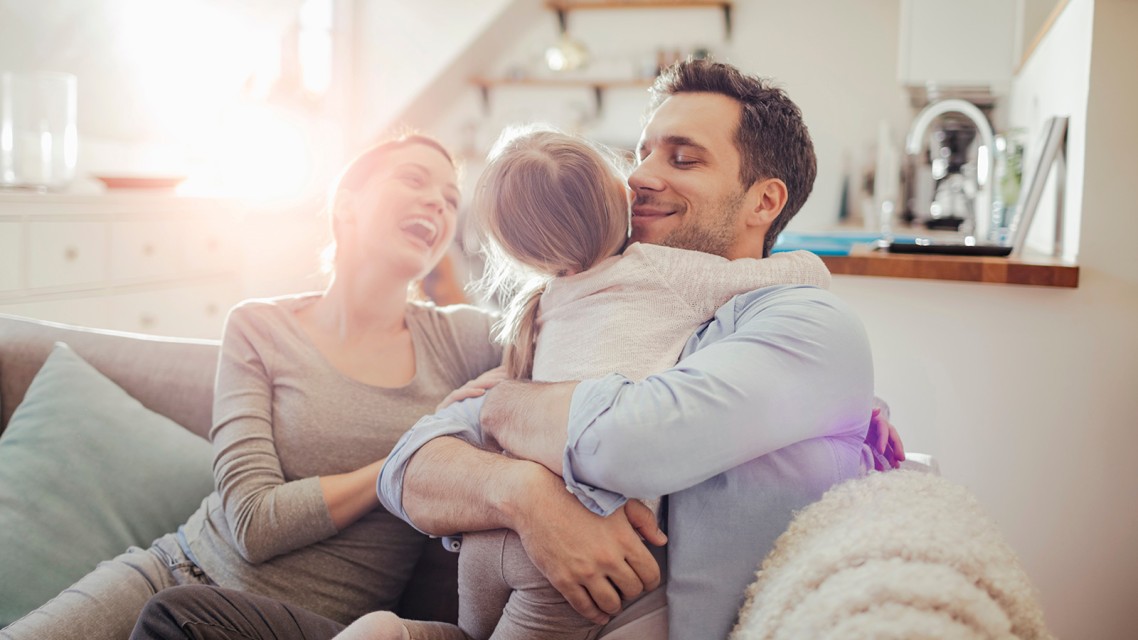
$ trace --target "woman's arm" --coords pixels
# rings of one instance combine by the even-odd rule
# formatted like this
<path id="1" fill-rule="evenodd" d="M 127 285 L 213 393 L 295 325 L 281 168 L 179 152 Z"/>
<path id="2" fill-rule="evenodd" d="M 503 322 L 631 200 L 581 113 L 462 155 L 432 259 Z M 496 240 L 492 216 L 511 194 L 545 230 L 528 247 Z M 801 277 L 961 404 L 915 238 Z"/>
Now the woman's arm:
<path id="1" fill-rule="evenodd" d="M 286 482 L 274 440 L 272 361 L 276 353 L 272 333 L 276 328 L 265 317 L 272 309 L 261 303 L 238 306 L 230 313 L 223 338 L 214 398 L 213 426 L 210 435 L 214 451 L 214 476 L 231 538 L 238 553 L 249 562 L 258 563 L 328 538 L 338 532 L 337 524 L 326 503 L 321 478 L 312 477 Z M 333 488 L 332 493 L 341 495 L 340 488 Z"/>
<path id="2" fill-rule="evenodd" d="M 320 486 L 331 518 L 338 531 L 352 524 L 365 514 L 379 506 L 379 499 L 375 490 L 380 471 L 386 459 L 384 458 L 357 470 L 347 473 L 320 477 Z"/>

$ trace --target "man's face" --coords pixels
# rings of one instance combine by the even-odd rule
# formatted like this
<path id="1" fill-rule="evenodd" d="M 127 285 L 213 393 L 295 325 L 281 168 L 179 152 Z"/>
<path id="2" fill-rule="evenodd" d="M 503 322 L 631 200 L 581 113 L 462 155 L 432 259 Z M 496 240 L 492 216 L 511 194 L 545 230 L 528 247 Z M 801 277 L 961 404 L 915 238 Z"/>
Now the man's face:
<path id="1" fill-rule="evenodd" d="M 635 198 L 632 208 L 632 234 L 629 242 L 642 242 L 711 253 L 733 259 L 743 257 L 740 240 L 745 229 L 742 213 L 748 208 L 747 192 L 739 182 L 740 158 L 734 139 L 741 115 L 741 105 L 731 97 L 710 93 L 681 93 L 670 97 L 653 113 L 641 136 L 638 146 L 639 163 L 628 180 Z"/>

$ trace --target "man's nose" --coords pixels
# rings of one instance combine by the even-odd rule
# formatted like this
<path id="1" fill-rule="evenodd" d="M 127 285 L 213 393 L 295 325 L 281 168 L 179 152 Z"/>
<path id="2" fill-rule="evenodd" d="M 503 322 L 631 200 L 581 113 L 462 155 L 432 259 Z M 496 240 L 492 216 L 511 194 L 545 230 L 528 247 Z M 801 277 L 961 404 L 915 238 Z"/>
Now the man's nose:
<path id="1" fill-rule="evenodd" d="M 629 176 L 628 183 L 634 192 L 638 192 L 642 190 L 661 191 L 664 187 L 664 183 L 650 158 L 639 163 Z"/>

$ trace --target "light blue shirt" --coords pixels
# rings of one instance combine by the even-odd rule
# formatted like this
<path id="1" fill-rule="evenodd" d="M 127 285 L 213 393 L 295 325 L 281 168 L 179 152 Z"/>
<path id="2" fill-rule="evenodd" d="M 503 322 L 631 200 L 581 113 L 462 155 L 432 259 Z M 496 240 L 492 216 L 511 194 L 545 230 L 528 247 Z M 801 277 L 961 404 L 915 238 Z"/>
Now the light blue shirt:
<path id="1" fill-rule="evenodd" d="M 868 341 L 861 323 L 842 301 L 827 291 L 810 287 L 776 286 L 740 295 L 725 304 L 689 341 L 677 366 L 636 383 L 618 374 L 580 382 L 572 397 L 564 462 L 565 485 L 592 511 L 607 516 L 631 497 L 667 496 L 669 636 L 678 639 L 727 637 L 759 564 L 797 511 L 818 499 L 830 486 L 858 475 L 870 461 L 864 441 L 873 403 L 873 369 Z M 481 399 L 462 402 L 419 421 L 397 444 L 380 474 L 379 491 L 383 506 L 412 525 L 401 505 L 406 464 L 420 447 L 432 438 L 450 434 L 478 446 L 482 442 L 478 424 Z"/>

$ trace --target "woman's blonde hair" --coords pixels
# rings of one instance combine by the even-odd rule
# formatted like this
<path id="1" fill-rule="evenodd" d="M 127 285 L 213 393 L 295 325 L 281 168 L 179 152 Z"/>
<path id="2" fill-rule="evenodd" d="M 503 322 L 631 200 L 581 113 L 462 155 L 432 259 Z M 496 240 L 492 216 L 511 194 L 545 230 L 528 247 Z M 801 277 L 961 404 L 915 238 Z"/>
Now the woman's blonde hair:
<path id="1" fill-rule="evenodd" d="M 531 378 L 538 308 L 541 295 L 551 278 L 580 272 L 619 252 L 629 234 L 629 204 L 622 163 L 615 153 L 578 137 L 547 129 L 507 129 L 491 151 L 489 163 L 478 182 L 472 204 L 470 222 L 482 246 L 487 266 L 481 284 L 487 290 L 509 298 L 495 337 L 505 346 L 505 364 L 511 377 Z"/>

